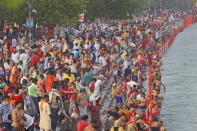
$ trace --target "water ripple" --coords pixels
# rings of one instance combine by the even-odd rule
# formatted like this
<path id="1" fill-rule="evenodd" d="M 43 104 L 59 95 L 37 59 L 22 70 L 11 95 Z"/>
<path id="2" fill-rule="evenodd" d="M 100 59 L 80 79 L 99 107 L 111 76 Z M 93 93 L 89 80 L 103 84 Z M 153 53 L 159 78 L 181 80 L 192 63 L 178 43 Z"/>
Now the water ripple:
<path id="1" fill-rule="evenodd" d="M 161 111 L 161 119 L 166 127 L 168 131 L 197 131 L 197 115 L 196 111 L 197 107 L 197 67 L 197 24 L 196 24 L 186 29 L 178 35 L 171 47 L 165 55 L 163 59 L 163 64 L 162 81 L 166 84 L 166 88 L 167 88 Z"/>

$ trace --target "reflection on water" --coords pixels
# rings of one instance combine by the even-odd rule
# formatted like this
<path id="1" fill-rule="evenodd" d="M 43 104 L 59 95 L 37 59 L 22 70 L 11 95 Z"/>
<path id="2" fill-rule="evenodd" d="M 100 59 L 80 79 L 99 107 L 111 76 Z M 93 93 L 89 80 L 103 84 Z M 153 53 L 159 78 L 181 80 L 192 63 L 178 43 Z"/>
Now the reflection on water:
<path id="1" fill-rule="evenodd" d="M 162 80 L 165 84 L 167 89 L 166 88 L 165 100 L 163 101 L 161 113 L 161 120 L 164 121 L 164 124 L 168 131 L 197 131 L 197 112 L 196 114 L 197 108 L 197 24 L 196 24 L 186 29 L 181 33 L 177 36 L 171 47 L 168 51 L 163 58 L 163 65 Z"/>

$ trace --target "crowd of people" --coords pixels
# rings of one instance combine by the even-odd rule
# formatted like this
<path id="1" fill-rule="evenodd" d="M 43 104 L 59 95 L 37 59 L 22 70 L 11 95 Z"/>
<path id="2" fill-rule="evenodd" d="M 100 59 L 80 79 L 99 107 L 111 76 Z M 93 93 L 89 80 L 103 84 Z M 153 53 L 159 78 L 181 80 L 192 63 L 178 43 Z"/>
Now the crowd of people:
<path id="1" fill-rule="evenodd" d="M 159 116 L 163 97 L 160 87 L 165 85 L 161 81 L 161 55 L 154 57 L 155 52 L 159 49 L 162 43 L 170 37 L 170 29 L 166 31 L 164 27 L 168 25 L 172 25 L 171 30 L 175 29 L 177 21 L 182 19 L 186 16 L 183 11 L 171 10 L 165 10 L 160 14 L 153 14 L 141 17 L 129 23 L 128 22 L 122 23 L 115 21 L 113 23 L 114 27 L 101 27 L 94 23 L 82 23 L 76 28 L 64 28 L 63 34 L 52 42 L 51 40 L 43 39 L 35 40 L 30 44 L 25 35 L 18 35 L 17 28 L 13 25 L 7 27 L 4 38 L 0 41 L 1 45 L 0 56 L 0 102 L 0 125 L 2 130 L 9 131 L 31 131 L 35 130 L 46 131 L 53 131 L 60 130 L 67 131 L 71 130 L 84 131 L 100 131 L 103 129 L 107 131 L 143 131 L 150 127 L 146 120 L 146 107 L 149 97 L 147 91 L 144 87 L 144 83 L 147 79 L 148 66 L 152 64 L 152 59 L 156 59 L 156 64 L 153 69 L 151 78 L 152 84 L 152 114 L 153 116 L 152 131 L 165 131 Z M 106 110 L 106 120 L 101 122 L 101 115 L 100 110 L 103 102 L 101 95 L 102 88 L 105 88 L 104 81 L 108 81 L 109 77 L 113 77 L 112 92 L 108 92 L 115 101 L 116 105 Z M 121 56 L 121 63 L 118 62 L 116 57 L 119 53 Z"/>

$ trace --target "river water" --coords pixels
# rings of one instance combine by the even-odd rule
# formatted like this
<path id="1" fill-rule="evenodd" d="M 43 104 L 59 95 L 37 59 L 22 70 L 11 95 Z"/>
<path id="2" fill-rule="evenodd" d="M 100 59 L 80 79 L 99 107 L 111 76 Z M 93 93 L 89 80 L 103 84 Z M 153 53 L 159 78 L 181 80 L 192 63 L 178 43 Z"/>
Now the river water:
<path id="1" fill-rule="evenodd" d="M 164 125 L 168 131 L 197 131 L 197 23 L 187 28 L 182 32 L 178 34 L 172 45 L 163 58 L 162 75 L 162 81 L 166 86 L 166 93 L 164 97 L 164 100 L 162 104 L 161 115 L 161 119 L 164 123 Z"/>

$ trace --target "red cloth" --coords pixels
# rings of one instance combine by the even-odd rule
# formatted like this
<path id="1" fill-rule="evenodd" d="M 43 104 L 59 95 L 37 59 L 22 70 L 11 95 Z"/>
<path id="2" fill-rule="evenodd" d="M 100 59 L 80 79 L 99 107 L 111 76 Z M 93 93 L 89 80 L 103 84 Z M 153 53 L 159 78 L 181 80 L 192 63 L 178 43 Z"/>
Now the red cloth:
<path id="1" fill-rule="evenodd" d="M 32 57 L 31 55 L 31 61 L 30 65 L 32 66 L 38 62 L 37 55 L 33 55 Z"/>
<path id="2" fill-rule="evenodd" d="M 130 119 L 136 115 L 136 112 L 135 111 L 131 111 L 129 114 L 129 119 Z"/>
<path id="3" fill-rule="evenodd" d="M 159 111 L 154 108 L 152 108 L 152 115 L 156 117 L 160 116 L 159 115 Z"/>
<path id="4" fill-rule="evenodd" d="M 39 49 L 38 49 L 34 52 L 37 52 L 37 56 L 40 58 L 43 57 L 43 54 L 41 50 Z"/>
<path id="5" fill-rule="evenodd" d="M 16 101 L 20 101 L 18 100 L 23 101 L 22 97 L 20 96 L 14 96 L 14 100 Z"/>
<path id="6" fill-rule="evenodd" d="M 132 30 L 133 35 L 135 36 L 136 34 L 136 32 L 134 28 Z"/>
<path id="7" fill-rule="evenodd" d="M 115 46 L 119 45 L 119 41 L 114 37 L 113 42 L 114 47 Z"/>
<path id="8" fill-rule="evenodd" d="M 46 90 L 49 92 L 52 88 L 53 81 L 54 82 L 59 80 L 54 76 L 50 74 L 47 76 L 46 85 Z"/>
<path id="9" fill-rule="evenodd" d="M 86 126 L 88 126 L 88 122 L 84 121 L 79 121 L 77 124 L 77 131 L 83 131 Z"/>
<path id="10" fill-rule="evenodd" d="M 132 93 L 134 93 L 136 89 L 137 88 L 132 88 L 132 89 L 129 94 L 128 96 L 130 97 Z"/>
<path id="11" fill-rule="evenodd" d="M 147 41 L 145 39 L 142 44 L 142 48 L 145 49 Z"/>
<path id="12" fill-rule="evenodd" d="M 124 95 L 126 94 L 127 84 L 127 82 L 122 82 L 122 91 Z"/>
<path id="13" fill-rule="evenodd" d="M 138 56 L 138 54 L 137 53 L 133 53 L 132 57 L 133 55 L 136 59 Z"/>
<path id="14" fill-rule="evenodd" d="M 62 87 L 61 89 L 60 87 L 60 91 L 67 91 L 67 88 L 66 87 Z M 65 93 L 61 93 L 62 98 L 64 99 L 66 95 L 67 97 L 67 94 Z"/>
<path id="15" fill-rule="evenodd" d="M 73 55 L 72 60 L 75 60 L 77 62 L 78 61 L 76 57 L 74 56 Z"/>
<path id="16" fill-rule="evenodd" d="M 69 96 L 69 101 L 71 99 L 75 99 L 75 93 L 70 93 Z M 69 88 L 68 91 L 75 91 L 71 88 Z"/>

